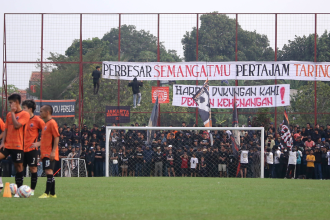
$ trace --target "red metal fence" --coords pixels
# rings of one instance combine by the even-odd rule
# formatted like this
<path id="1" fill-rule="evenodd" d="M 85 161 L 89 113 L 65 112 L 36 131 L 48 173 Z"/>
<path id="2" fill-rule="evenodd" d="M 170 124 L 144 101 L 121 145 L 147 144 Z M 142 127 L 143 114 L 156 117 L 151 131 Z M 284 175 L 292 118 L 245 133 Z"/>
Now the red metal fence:
<path id="1" fill-rule="evenodd" d="M 102 80 L 99 96 L 91 96 L 90 74 L 93 69 L 105 59 L 109 61 L 141 61 L 145 62 L 166 61 L 167 56 L 179 56 L 180 61 L 252 61 L 253 57 L 259 61 L 296 60 L 300 61 L 329 62 L 330 34 L 327 32 L 330 26 L 330 14 L 284 14 L 280 13 L 268 14 L 169 14 L 118 14 L 4 14 L 3 56 L 2 105 L 2 117 L 7 112 L 7 95 L 18 89 L 29 98 L 48 99 L 77 99 L 77 113 L 75 119 L 60 119 L 71 123 L 104 124 L 105 110 L 104 105 L 122 105 L 132 98 L 127 88 L 127 81 Z M 288 112 L 296 122 L 304 124 L 308 122 L 325 124 L 330 122 L 330 109 L 324 106 L 327 94 L 322 93 L 330 86 L 328 82 L 313 82 L 313 84 L 291 81 L 287 81 L 298 91 L 306 92 L 304 88 L 314 87 L 309 93 L 314 94 L 313 104 L 306 100 L 306 108 L 302 108 L 301 104 L 289 107 Z M 189 108 L 173 109 L 170 104 L 160 106 L 159 124 L 166 126 L 186 120 L 188 124 L 198 122 L 198 110 Z M 142 94 L 144 105 L 140 108 L 132 110 L 132 121 L 146 123 L 152 109 L 151 98 L 151 86 L 159 86 L 161 82 L 147 82 Z M 243 121 L 249 116 L 269 115 L 275 125 L 282 121 L 283 107 L 276 107 L 262 111 L 258 109 L 239 109 L 241 124 L 247 124 Z M 212 110 L 216 123 L 230 124 L 231 110 Z M 266 58 L 264 48 L 258 48 L 261 43 L 261 38 L 267 39 L 268 45 L 266 49 L 270 51 Z M 248 85 L 272 84 L 284 83 L 274 79 L 272 82 L 256 82 Z M 204 82 L 179 82 L 198 85 Z M 219 39 L 225 41 L 215 46 L 214 42 Z M 219 53 L 222 44 L 226 51 Z M 233 84 L 237 86 L 240 82 L 236 80 Z M 215 86 L 221 82 L 213 82 Z M 214 30 L 215 36 L 211 36 Z M 140 54 L 134 54 L 137 50 Z"/>

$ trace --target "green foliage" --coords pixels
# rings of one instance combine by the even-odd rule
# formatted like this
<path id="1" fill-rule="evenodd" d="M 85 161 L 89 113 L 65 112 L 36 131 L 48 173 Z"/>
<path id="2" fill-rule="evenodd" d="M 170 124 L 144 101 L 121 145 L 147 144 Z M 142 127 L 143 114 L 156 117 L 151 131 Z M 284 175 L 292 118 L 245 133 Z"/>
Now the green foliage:
<path id="1" fill-rule="evenodd" d="M 19 88 L 18 88 L 14 85 L 9 84 L 8 86 L 7 84 L 7 94 L 8 96 L 14 93 L 18 93 L 19 92 Z M 3 109 L 2 108 L 2 100 L 0 103 L 0 111 L 1 113 Z M 0 91 L 2 91 L 2 87 L 0 87 Z M 6 106 L 9 107 L 9 105 Z"/>
<path id="2" fill-rule="evenodd" d="M 295 114 L 296 122 L 303 125 L 309 122 L 312 123 L 314 120 L 314 106 L 315 108 L 314 99 L 315 95 L 314 91 L 314 82 L 308 82 L 306 86 L 301 87 L 298 91 L 296 95 L 293 96 L 294 101 L 292 103 L 290 111 L 295 112 L 301 112 L 312 113 L 310 114 Z M 330 101 L 328 97 L 330 93 L 330 84 L 323 82 L 317 82 L 317 111 L 319 112 L 326 113 L 330 112 Z M 330 114 L 321 114 L 323 115 L 318 115 L 317 122 L 325 126 L 330 120 Z"/>
<path id="3" fill-rule="evenodd" d="M 91 74 L 97 65 L 94 64 L 83 64 L 83 71 L 84 122 L 90 127 L 95 123 L 101 125 L 105 124 L 105 106 L 118 106 L 118 88 L 120 91 L 120 105 L 125 106 L 132 106 L 132 93 L 131 88 L 127 87 L 128 81 L 120 81 L 119 88 L 117 80 L 100 80 L 100 89 L 98 95 L 93 95 L 93 86 Z M 75 64 L 55 64 L 50 66 L 44 65 L 44 71 L 49 70 L 50 74 L 45 76 L 43 83 L 43 99 L 76 99 L 76 118 L 78 118 L 79 106 L 78 107 L 79 91 L 79 65 Z M 137 31 L 134 25 L 123 25 L 121 28 L 121 61 L 138 62 L 153 62 L 157 61 L 157 38 L 148 32 L 143 30 Z M 113 28 L 100 39 L 98 38 L 83 40 L 82 45 L 83 50 L 82 52 L 84 61 L 94 61 L 99 62 L 105 60 L 118 60 L 118 28 Z M 151 114 L 141 114 L 133 112 L 151 112 L 153 105 L 151 102 L 151 87 L 156 86 L 156 82 L 144 82 L 144 86 L 142 89 L 142 102 L 140 107 L 131 111 L 131 122 L 147 123 Z M 48 60 L 56 62 L 61 61 L 71 62 L 75 61 L 79 61 L 80 53 L 80 44 L 79 40 L 74 40 L 71 46 L 66 50 L 64 55 L 52 53 Z M 160 44 L 160 60 L 165 62 L 179 62 L 181 59 L 174 50 L 166 50 L 162 42 Z M 163 123 L 176 123 L 187 118 L 185 114 L 172 114 L 165 117 Z M 171 104 L 161 104 L 162 111 L 186 111 L 176 107 L 172 107 Z M 36 94 L 40 94 L 40 86 L 36 86 Z M 70 120 L 74 124 L 74 119 Z"/>
<path id="4" fill-rule="evenodd" d="M 295 36 L 295 39 L 292 41 L 289 40 L 288 44 L 285 44 L 282 49 L 278 51 L 278 61 L 287 61 L 291 60 L 302 61 L 314 61 L 315 53 L 314 42 L 315 44 L 315 38 L 314 34 L 311 34 L 306 37 L 305 35 L 301 37 L 299 36 Z M 326 30 L 321 36 L 317 36 L 317 62 L 330 62 L 330 34 Z"/>
<path id="5" fill-rule="evenodd" d="M 270 112 L 270 108 L 259 108 L 257 109 L 257 113 L 252 119 L 252 126 L 257 127 L 261 126 L 262 125 L 266 128 L 268 128 L 269 124 L 271 121 L 271 114 L 268 112 Z"/>
<path id="6" fill-rule="evenodd" d="M 200 61 L 231 61 L 235 60 L 236 19 L 231 19 L 227 16 L 222 14 L 205 14 L 200 16 L 201 24 L 199 29 L 198 44 L 198 57 Z M 274 60 L 274 51 L 269 45 L 269 41 L 266 35 L 261 35 L 254 31 L 252 32 L 243 30 L 239 24 L 238 26 L 238 60 L 243 61 L 265 61 Z M 191 32 L 186 32 L 181 42 L 183 43 L 184 55 L 186 61 L 196 61 L 196 35 L 197 31 L 194 27 Z"/>

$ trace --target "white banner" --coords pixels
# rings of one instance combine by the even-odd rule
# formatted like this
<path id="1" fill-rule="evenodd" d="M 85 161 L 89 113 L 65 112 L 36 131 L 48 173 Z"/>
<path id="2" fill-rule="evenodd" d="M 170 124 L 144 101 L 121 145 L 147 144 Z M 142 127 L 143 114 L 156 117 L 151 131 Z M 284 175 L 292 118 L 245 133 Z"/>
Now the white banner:
<path id="1" fill-rule="evenodd" d="M 276 85 L 248 86 L 239 86 L 235 87 L 227 86 L 209 86 L 210 102 L 211 108 L 233 108 L 234 98 L 234 89 L 236 96 L 236 102 L 237 108 L 254 108 L 288 106 L 290 105 L 290 84 L 280 84 Z M 187 85 L 182 85 L 175 84 L 173 87 L 173 99 L 172 104 L 173 106 L 190 107 L 197 107 L 197 105 L 192 98 L 199 90 L 203 86 Z"/>
<path id="2" fill-rule="evenodd" d="M 137 62 L 117 62 L 103 61 L 102 68 L 102 78 L 111 79 L 131 80 L 136 76 L 140 80 L 217 80 L 260 80 L 283 79 L 291 80 L 320 81 L 330 81 L 330 63 L 324 62 L 313 62 L 287 61 L 285 62 L 229 62 L 180 62 L 174 63 L 152 62 L 141 63 Z"/>

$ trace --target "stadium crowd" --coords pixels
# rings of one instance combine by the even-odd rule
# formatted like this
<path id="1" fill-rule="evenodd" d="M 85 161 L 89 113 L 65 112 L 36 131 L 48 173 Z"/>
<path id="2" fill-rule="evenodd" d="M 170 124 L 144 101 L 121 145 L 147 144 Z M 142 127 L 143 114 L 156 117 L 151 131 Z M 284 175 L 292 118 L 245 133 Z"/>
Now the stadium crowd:
<path id="1" fill-rule="evenodd" d="M 112 130 L 110 136 L 110 176 L 159 176 L 224 177 L 260 177 L 260 163 L 261 155 L 260 146 L 261 136 L 260 131 L 241 131 L 240 144 L 237 152 L 233 146 L 226 130 L 212 131 L 213 143 L 211 145 L 209 134 L 205 131 L 187 131 L 183 130 L 173 131 L 169 130 L 161 131 L 156 131 L 151 139 L 151 144 L 147 144 L 147 130 Z M 330 179 L 330 124 L 325 127 L 317 125 L 313 128 L 309 123 L 302 129 L 299 125 L 289 126 L 293 139 L 293 148 L 281 148 L 281 137 L 278 130 L 275 134 L 275 128 L 271 122 L 265 131 L 265 167 L 265 178 L 289 178 Z M 60 137 L 59 146 L 59 158 L 79 158 L 85 160 L 88 176 L 93 177 L 105 176 L 105 147 L 106 143 L 105 126 L 99 127 L 95 124 L 91 130 L 85 124 L 81 130 L 74 124 L 71 128 L 65 124 L 59 128 Z M 2 160 L 2 166 L 5 176 L 15 175 L 10 159 Z M 71 176 L 77 176 L 77 162 L 69 166 L 71 170 Z M 39 160 L 38 175 L 42 175 L 42 166 Z M 61 167 L 61 160 L 56 165 L 54 172 L 58 171 Z M 182 127 L 186 126 L 186 122 L 182 122 Z M 141 126 L 136 122 L 134 126 Z"/>

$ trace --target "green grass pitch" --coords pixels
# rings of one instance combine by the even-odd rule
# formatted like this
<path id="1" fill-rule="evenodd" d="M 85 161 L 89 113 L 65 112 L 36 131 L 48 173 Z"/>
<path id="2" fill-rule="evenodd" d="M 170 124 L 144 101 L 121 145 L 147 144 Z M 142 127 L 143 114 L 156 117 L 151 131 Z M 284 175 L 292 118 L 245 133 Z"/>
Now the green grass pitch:
<path id="1" fill-rule="evenodd" d="M 11 219 L 27 220 L 46 219 L 135 219 L 231 219 L 329 219 L 330 208 L 330 181 L 308 180 L 248 179 L 230 178 L 145 178 L 141 177 L 135 178 L 130 177 L 126 178 L 56 178 L 56 189 L 57 199 L 38 199 L 45 189 L 46 178 L 39 178 L 35 196 L 27 199 L 17 198 L 6 198 L 0 197 L 0 218 L 4 220 Z M 3 182 L 14 182 L 14 178 L 3 178 Z M 30 185 L 30 178 L 24 178 L 24 184 Z"/>

